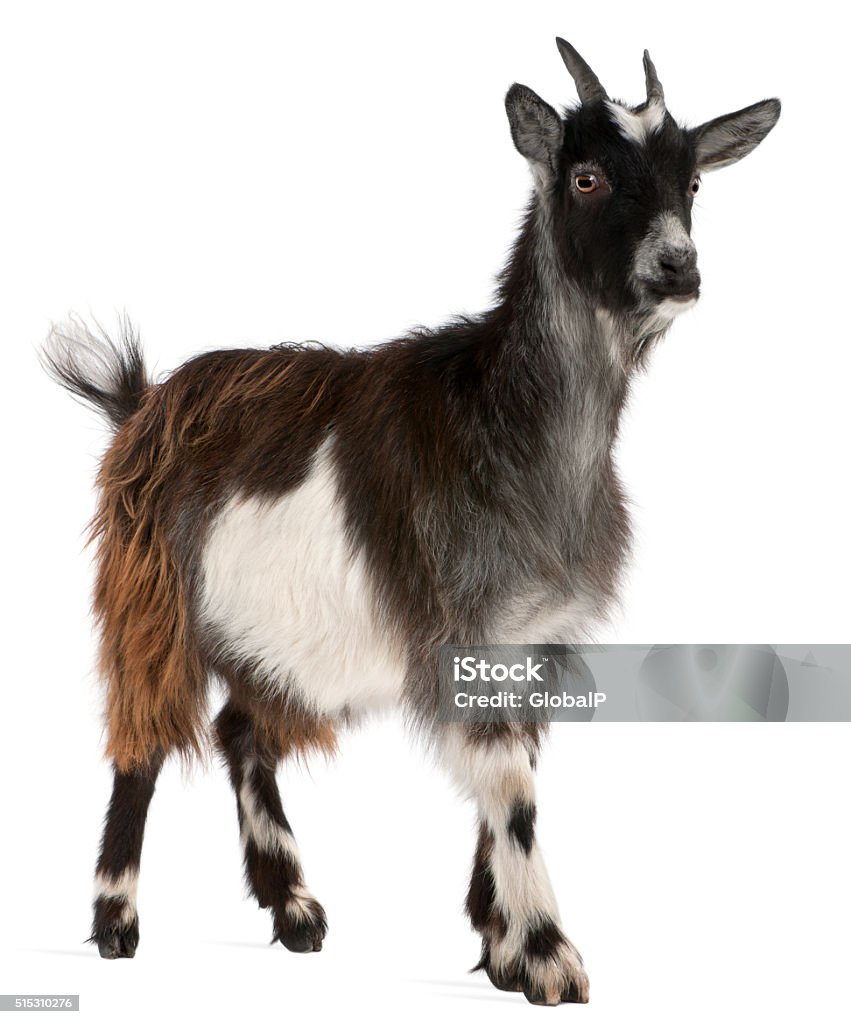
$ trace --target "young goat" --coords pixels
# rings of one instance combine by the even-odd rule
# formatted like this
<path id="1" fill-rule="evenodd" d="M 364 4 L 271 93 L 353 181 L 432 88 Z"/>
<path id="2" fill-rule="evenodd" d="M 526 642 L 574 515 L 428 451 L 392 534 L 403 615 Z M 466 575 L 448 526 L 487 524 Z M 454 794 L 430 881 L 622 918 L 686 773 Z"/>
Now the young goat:
<path id="1" fill-rule="evenodd" d="M 489 311 L 363 351 L 337 351 L 318 345 L 215 351 L 190 360 L 157 385 L 146 374 L 138 340 L 125 323 L 120 345 L 77 326 L 51 334 L 44 355 L 49 372 L 69 390 L 105 413 L 116 431 L 99 473 L 100 501 L 91 531 L 99 546 L 94 604 L 101 631 L 100 667 L 107 689 L 108 755 L 114 766 L 114 786 L 97 867 L 93 936 L 103 958 L 133 957 L 139 937 L 135 894 L 146 813 L 164 758 L 205 749 L 208 681 L 218 677 L 228 696 L 212 730 L 236 793 L 247 880 L 260 905 L 271 909 L 275 937 L 292 951 L 320 950 L 326 931 L 326 914 L 306 886 L 296 845 L 275 784 L 280 761 L 314 751 L 334 752 L 338 730 L 377 706 L 398 705 L 430 740 L 456 782 L 477 804 L 480 831 L 466 908 L 483 941 L 480 965 L 496 986 L 545 1004 L 589 999 L 582 959 L 565 935 L 535 836 L 534 768 L 543 725 L 443 723 L 436 714 L 438 650 L 444 644 L 573 642 L 612 602 L 630 537 L 624 499 L 613 465 L 612 449 L 631 377 L 677 314 L 696 303 L 700 280 L 689 225 L 701 173 L 733 163 L 754 149 L 778 120 L 780 103 L 769 99 L 691 129 L 680 128 L 667 111 L 655 67 L 645 51 L 646 100 L 635 108 L 613 100 L 570 44 L 557 41 L 582 103 L 560 115 L 527 87 L 515 83 L 505 98 L 513 141 L 530 165 L 536 189 Z"/>

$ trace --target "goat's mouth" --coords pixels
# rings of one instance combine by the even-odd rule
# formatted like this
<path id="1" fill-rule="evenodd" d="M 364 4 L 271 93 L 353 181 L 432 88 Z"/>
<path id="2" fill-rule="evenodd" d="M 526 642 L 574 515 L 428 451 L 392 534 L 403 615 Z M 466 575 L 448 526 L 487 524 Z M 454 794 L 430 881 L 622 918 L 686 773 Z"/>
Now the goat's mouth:
<path id="1" fill-rule="evenodd" d="M 695 287 L 688 290 L 682 290 L 670 289 L 648 285 L 646 289 L 649 295 L 655 303 L 660 304 L 669 302 L 684 305 L 696 302 L 700 295 L 700 287 Z"/>
<path id="2" fill-rule="evenodd" d="M 647 288 L 645 301 L 649 300 L 649 309 L 651 316 L 660 317 L 668 321 L 673 319 L 695 306 L 700 295 L 699 288 L 680 292 L 661 289 Z"/>
<path id="3" fill-rule="evenodd" d="M 655 311 L 657 317 L 663 318 L 669 322 L 693 307 L 696 303 L 700 292 L 696 290 L 693 292 L 684 294 L 668 295 L 658 301 Z"/>
<path id="4" fill-rule="evenodd" d="M 645 284 L 642 303 L 643 313 L 648 323 L 664 326 L 669 326 L 674 319 L 695 306 L 700 294 L 699 287 L 689 291 L 673 292 L 669 290 L 655 289 Z"/>
<path id="5" fill-rule="evenodd" d="M 677 308 L 684 308 L 696 302 L 700 295 L 701 278 L 696 266 L 676 276 L 661 274 L 635 275 L 633 282 L 643 304 L 653 307 L 663 306 Z"/>

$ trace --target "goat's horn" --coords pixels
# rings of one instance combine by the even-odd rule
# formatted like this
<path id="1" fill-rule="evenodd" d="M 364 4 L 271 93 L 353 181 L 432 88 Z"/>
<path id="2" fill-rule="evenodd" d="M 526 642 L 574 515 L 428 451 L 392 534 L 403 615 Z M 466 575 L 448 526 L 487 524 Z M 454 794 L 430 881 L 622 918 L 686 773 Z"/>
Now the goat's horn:
<path id="1" fill-rule="evenodd" d="M 646 83 L 647 102 L 658 101 L 664 104 L 664 93 L 661 83 L 658 78 L 655 66 L 650 57 L 648 50 L 644 50 L 643 61 L 645 73 Z"/>
<path id="2" fill-rule="evenodd" d="M 556 41 L 561 55 L 567 68 L 575 83 L 582 104 L 597 100 L 608 100 L 608 96 L 597 77 L 573 46 L 558 36 Z"/>

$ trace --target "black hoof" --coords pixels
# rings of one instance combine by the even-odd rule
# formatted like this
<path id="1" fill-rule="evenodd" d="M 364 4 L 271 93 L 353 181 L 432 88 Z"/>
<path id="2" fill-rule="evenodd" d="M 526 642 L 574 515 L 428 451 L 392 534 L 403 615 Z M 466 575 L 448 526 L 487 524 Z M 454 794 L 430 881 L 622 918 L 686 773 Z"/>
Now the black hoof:
<path id="1" fill-rule="evenodd" d="M 138 916 L 123 900 L 114 898 L 97 898 L 94 907 L 94 919 L 90 941 L 97 944 L 100 956 L 107 959 L 133 958 L 139 941 L 139 925 Z"/>
<path id="2" fill-rule="evenodd" d="M 275 915 L 275 932 L 274 939 L 281 942 L 291 953 L 320 952 L 327 929 L 327 920 L 323 909 L 319 903 L 311 899 L 304 908 L 306 915 L 283 912 Z"/>
<path id="3" fill-rule="evenodd" d="M 97 943 L 99 953 L 102 958 L 109 959 L 134 958 L 139 940 L 139 930 L 137 924 L 128 928 L 120 930 L 111 930 L 105 933 L 93 936 L 93 940 Z"/>
<path id="4" fill-rule="evenodd" d="M 315 932 L 303 930 L 295 932 L 282 933 L 277 936 L 278 940 L 291 952 L 299 953 L 315 951 L 321 951 L 324 934 L 315 934 Z"/>

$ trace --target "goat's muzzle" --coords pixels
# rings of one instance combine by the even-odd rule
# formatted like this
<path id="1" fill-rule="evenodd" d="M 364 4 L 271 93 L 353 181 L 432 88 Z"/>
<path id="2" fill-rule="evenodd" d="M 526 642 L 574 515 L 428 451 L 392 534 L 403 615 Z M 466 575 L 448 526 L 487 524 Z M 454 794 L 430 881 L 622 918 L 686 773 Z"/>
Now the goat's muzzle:
<path id="1" fill-rule="evenodd" d="M 655 274 L 652 280 L 647 282 L 651 290 L 660 297 L 674 299 L 688 299 L 697 297 L 701 281 L 700 274 L 697 268 L 697 251 L 693 248 L 673 249 L 660 253 Z"/>

